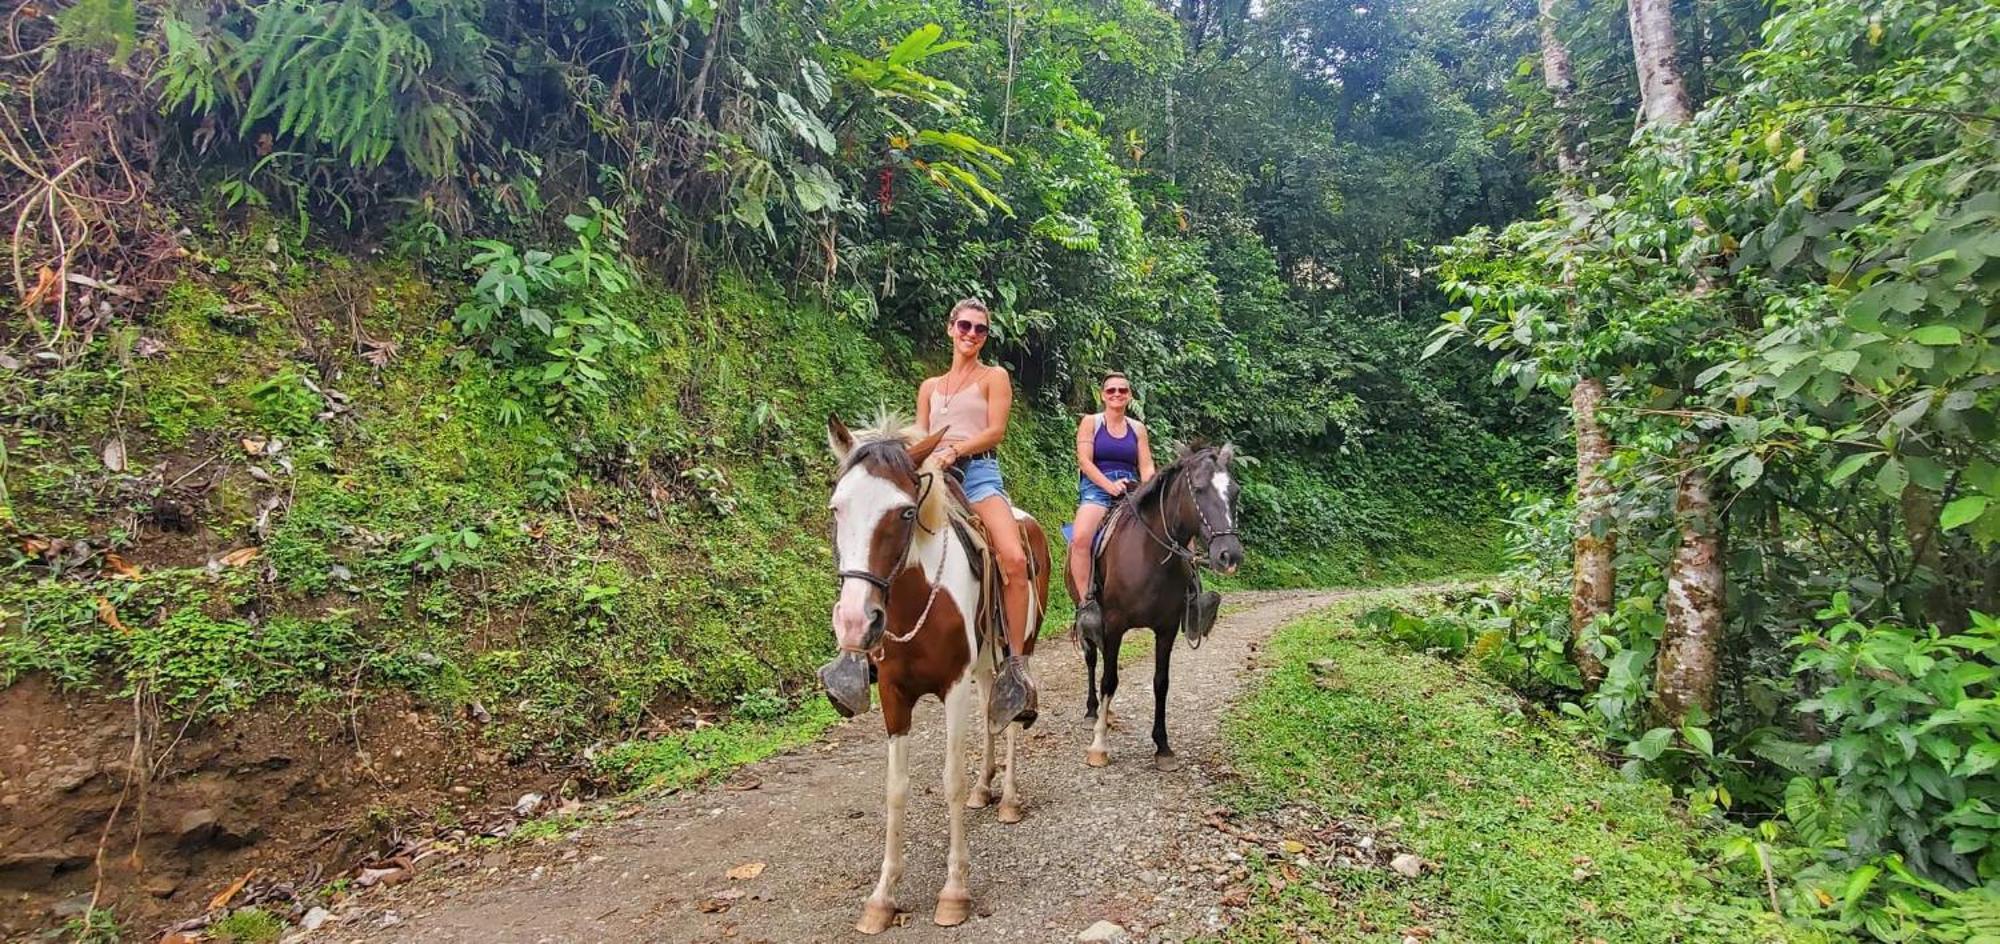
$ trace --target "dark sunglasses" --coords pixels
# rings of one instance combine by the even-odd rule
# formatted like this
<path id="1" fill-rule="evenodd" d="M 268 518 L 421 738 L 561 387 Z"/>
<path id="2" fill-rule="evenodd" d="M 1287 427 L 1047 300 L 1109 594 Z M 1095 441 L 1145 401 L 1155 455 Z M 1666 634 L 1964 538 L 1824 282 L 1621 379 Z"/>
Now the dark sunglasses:
<path id="1" fill-rule="evenodd" d="M 1106 388 L 1102 391 L 1106 396 L 1113 395 L 1132 395 L 1132 389 L 1128 387 L 1119 387 L 1115 388 Z"/>
<path id="2" fill-rule="evenodd" d="M 988 324 L 971 322 L 967 319 L 960 319 L 955 322 L 955 327 L 959 333 L 971 335 L 977 337 L 984 337 L 989 334 L 990 328 Z"/>

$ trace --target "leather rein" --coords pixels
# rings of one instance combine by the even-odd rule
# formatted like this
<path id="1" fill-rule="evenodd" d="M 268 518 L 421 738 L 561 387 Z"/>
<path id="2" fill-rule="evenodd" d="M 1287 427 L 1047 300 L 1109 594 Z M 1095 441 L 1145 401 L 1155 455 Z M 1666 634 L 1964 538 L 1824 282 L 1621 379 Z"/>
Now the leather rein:
<path id="1" fill-rule="evenodd" d="M 917 528 L 932 536 L 940 533 L 923 524 L 921 512 L 935 483 L 936 472 L 921 472 L 917 474 L 918 492 L 915 504 L 902 513 L 915 524 L 899 558 L 899 562 L 894 572 L 885 577 L 868 570 L 837 570 L 837 583 L 851 579 L 860 580 L 878 589 L 882 593 L 886 612 L 892 584 L 910 565 L 910 546 L 915 542 Z M 858 647 L 840 646 L 841 651 L 862 653 L 878 663 L 884 655 L 886 642 L 907 643 L 924 627 L 943 584 L 942 580 L 952 541 L 943 541 L 934 575 L 926 575 L 932 586 L 925 605 L 916 622 L 907 633 L 899 635 L 885 631 L 874 647 L 864 650 Z"/>

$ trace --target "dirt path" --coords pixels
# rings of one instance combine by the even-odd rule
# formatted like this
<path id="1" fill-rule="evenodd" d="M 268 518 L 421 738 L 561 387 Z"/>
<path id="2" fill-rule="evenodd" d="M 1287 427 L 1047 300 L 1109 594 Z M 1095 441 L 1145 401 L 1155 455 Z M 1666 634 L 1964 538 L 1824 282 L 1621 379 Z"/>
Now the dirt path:
<path id="1" fill-rule="evenodd" d="M 1164 775 L 1152 767 L 1150 647 L 1122 679 L 1112 767 L 1092 770 L 1083 763 L 1091 729 L 1082 719 L 1084 681 L 1080 654 L 1060 641 L 1047 646 L 1035 669 L 1043 685 L 1043 719 L 1022 742 L 1020 780 L 1028 818 L 1014 827 L 997 823 L 992 808 L 968 814 L 975 917 L 957 930 L 934 927 L 928 915 L 943 878 L 945 835 L 938 704 L 927 701 L 919 710 L 911 745 L 912 793 L 907 822 L 907 866 L 898 899 L 909 921 L 878 938 L 883 941 L 1067 941 L 1099 920 L 1115 921 L 1141 940 L 1173 940 L 1212 929 L 1228 875 L 1206 820 L 1212 789 L 1227 773 L 1218 720 L 1240 689 L 1257 645 L 1286 622 L 1339 600 L 1339 591 L 1233 593 L 1209 643 L 1194 653 L 1181 646 L 1173 665 L 1169 723 L 1182 770 Z M 465 859 L 372 897 L 316 937 L 350 941 L 496 942 L 811 942 L 861 939 L 852 927 L 880 866 L 884 767 L 879 713 L 838 725 L 821 741 L 751 766 L 737 779 L 756 790 L 710 788 L 670 797 L 625 820 L 583 831 L 569 840 Z M 767 864 L 752 880 L 731 880 L 728 869 L 756 861 Z"/>

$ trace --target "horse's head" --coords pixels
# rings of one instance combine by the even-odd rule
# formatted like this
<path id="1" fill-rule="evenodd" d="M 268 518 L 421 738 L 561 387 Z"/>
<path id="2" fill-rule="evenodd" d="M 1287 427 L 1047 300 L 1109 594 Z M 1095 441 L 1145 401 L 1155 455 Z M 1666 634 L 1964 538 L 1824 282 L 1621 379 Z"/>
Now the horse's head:
<path id="1" fill-rule="evenodd" d="M 943 526 L 944 494 L 938 472 L 921 468 L 942 437 L 942 431 L 917 440 L 886 416 L 857 437 L 835 416 L 828 416 L 829 444 L 839 465 L 831 501 L 833 549 L 841 588 L 831 625 L 842 650 L 870 650 L 879 643 L 886 626 L 889 588 L 911 559 L 919 527 L 935 532 Z"/>
<path id="2" fill-rule="evenodd" d="M 1239 485 L 1234 481 L 1230 468 L 1234 455 L 1233 445 L 1202 448 L 1190 453 L 1184 461 L 1183 473 L 1187 486 L 1185 492 L 1210 558 L 1219 572 L 1232 575 L 1243 562 L 1245 552 L 1236 526 L 1235 506 Z"/>

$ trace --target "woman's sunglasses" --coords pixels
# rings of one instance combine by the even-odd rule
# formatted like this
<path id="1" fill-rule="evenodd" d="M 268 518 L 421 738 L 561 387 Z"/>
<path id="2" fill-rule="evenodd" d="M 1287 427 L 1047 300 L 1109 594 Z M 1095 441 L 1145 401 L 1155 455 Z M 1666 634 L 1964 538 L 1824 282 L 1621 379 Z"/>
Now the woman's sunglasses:
<path id="1" fill-rule="evenodd" d="M 1113 395 L 1124 395 L 1128 396 L 1132 394 L 1132 389 L 1129 387 L 1108 387 L 1103 390 L 1104 395 L 1108 396 Z"/>
<path id="2" fill-rule="evenodd" d="M 959 333 L 978 337 L 984 337 L 988 335 L 990 328 L 988 324 L 973 322 L 967 319 L 960 319 L 955 322 L 955 328 Z"/>

